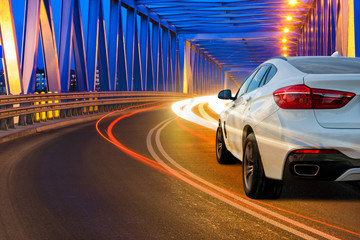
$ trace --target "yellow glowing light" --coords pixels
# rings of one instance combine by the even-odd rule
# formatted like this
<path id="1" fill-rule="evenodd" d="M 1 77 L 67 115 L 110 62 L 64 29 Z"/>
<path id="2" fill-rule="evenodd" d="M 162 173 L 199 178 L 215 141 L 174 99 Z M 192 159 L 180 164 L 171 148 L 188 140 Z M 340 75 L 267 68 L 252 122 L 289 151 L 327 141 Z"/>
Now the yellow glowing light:
<path id="1" fill-rule="evenodd" d="M 288 16 L 287 15 L 286 20 L 290 21 L 294 18 L 292 16 Z"/>
<path id="2" fill-rule="evenodd" d="M 283 43 L 286 43 L 287 41 L 286 37 L 285 39 L 284 37 L 282 40 Z"/>
<path id="3" fill-rule="evenodd" d="M 183 83 L 183 93 L 188 93 L 189 89 L 188 88 L 191 83 L 191 82 L 188 75 L 190 75 L 190 44 L 187 40 L 185 43 L 184 62 L 184 66 Z"/>
<path id="4" fill-rule="evenodd" d="M 289 28 L 285 28 L 282 30 L 286 33 L 288 33 L 290 31 Z"/>
<path id="5" fill-rule="evenodd" d="M 20 64 L 16 39 L 16 35 L 14 22 L 12 10 L 10 1 L 1 1 L 0 14 L 0 18 L 1 38 L 3 54 L 4 74 L 7 80 L 7 85 L 9 93 L 13 95 L 17 95 L 22 93 L 21 79 L 20 76 Z"/>
<path id="6" fill-rule="evenodd" d="M 287 50 L 287 47 L 285 46 L 281 49 L 286 50 Z"/>
<path id="7" fill-rule="evenodd" d="M 183 93 L 187 93 L 188 92 L 187 77 L 187 71 L 186 67 L 184 67 L 184 71 L 183 84 Z"/>
<path id="8" fill-rule="evenodd" d="M 349 17 L 348 26 L 348 47 L 347 52 L 348 52 L 347 56 L 350 57 L 355 57 L 355 30 L 354 11 L 354 0 L 349 0 L 349 10 L 348 19 Z"/>
<path id="9" fill-rule="evenodd" d="M 297 0 L 291 0 L 288 2 L 292 5 L 293 5 L 297 4 Z"/>
<path id="10" fill-rule="evenodd" d="M 287 57 L 288 55 L 286 53 L 282 56 Z"/>

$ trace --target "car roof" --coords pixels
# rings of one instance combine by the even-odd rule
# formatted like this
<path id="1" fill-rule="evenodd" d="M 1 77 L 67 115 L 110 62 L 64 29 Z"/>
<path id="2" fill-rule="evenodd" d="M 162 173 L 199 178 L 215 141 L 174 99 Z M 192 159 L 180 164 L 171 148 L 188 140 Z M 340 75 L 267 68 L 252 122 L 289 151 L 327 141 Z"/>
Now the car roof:
<path id="1" fill-rule="evenodd" d="M 324 59 L 334 59 L 339 58 L 339 59 L 343 58 L 354 59 L 360 59 L 360 58 L 349 57 L 337 56 L 301 56 L 287 57 L 281 56 L 277 56 L 270 59 L 281 59 L 286 61 L 291 60 L 304 59 L 302 60 L 311 59 L 321 58 Z"/>

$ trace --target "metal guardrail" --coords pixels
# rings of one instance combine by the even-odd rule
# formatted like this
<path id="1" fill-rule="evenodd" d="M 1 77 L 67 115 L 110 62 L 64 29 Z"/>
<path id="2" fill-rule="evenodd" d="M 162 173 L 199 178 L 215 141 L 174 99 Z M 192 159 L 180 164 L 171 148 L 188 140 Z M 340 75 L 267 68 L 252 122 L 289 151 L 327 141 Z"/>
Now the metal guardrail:
<path id="1" fill-rule="evenodd" d="M 5 130 L 15 127 L 14 118 L 19 116 L 18 125 L 25 125 L 43 121 L 80 115 L 99 112 L 115 110 L 120 109 L 130 104 L 139 103 L 137 104 L 166 100 L 171 100 L 179 98 L 193 97 L 194 95 L 180 93 L 166 92 L 87 92 L 85 93 L 58 93 L 36 94 L 9 96 L 0 96 L 0 130 Z"/>

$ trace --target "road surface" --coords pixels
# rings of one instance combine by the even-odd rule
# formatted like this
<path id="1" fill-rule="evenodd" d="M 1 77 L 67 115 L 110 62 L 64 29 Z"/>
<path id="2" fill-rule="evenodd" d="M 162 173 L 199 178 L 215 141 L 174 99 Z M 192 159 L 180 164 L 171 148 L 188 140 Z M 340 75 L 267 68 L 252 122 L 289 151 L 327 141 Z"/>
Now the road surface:
<path id="1" fill-rule="evenodd" d="M 49 131 L 26 137 L 0 145 L 0 239 L 186 239 L 360 239 L 360 183 L 298 182 L 286 182 L 280 199 L 254 201 L 245 197 L 241 181 L 242 166 L 240 162 L 232 165 L 218 165 L 215 156 L 215 131 L 177 117 L 173 112 L 169 103 L 157 103 L 150 106 L 111 113 L 97 121 Z M 205 110 L 207 117 L 216 118 L 216 114 L 205 105 L 200 105 L 191 110 L 200 116 Z"/>

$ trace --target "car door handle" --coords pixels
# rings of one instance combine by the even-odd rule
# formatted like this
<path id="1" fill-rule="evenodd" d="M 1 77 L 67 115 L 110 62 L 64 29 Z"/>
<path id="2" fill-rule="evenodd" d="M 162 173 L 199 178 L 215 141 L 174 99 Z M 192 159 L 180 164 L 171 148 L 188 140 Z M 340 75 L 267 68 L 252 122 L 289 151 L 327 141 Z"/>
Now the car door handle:
<path id="1" fill-rule="evenodd" d="M 253 98 L 250 96 L 246 98 L 245 101 L 246 102 L 248 102 Z"/>

